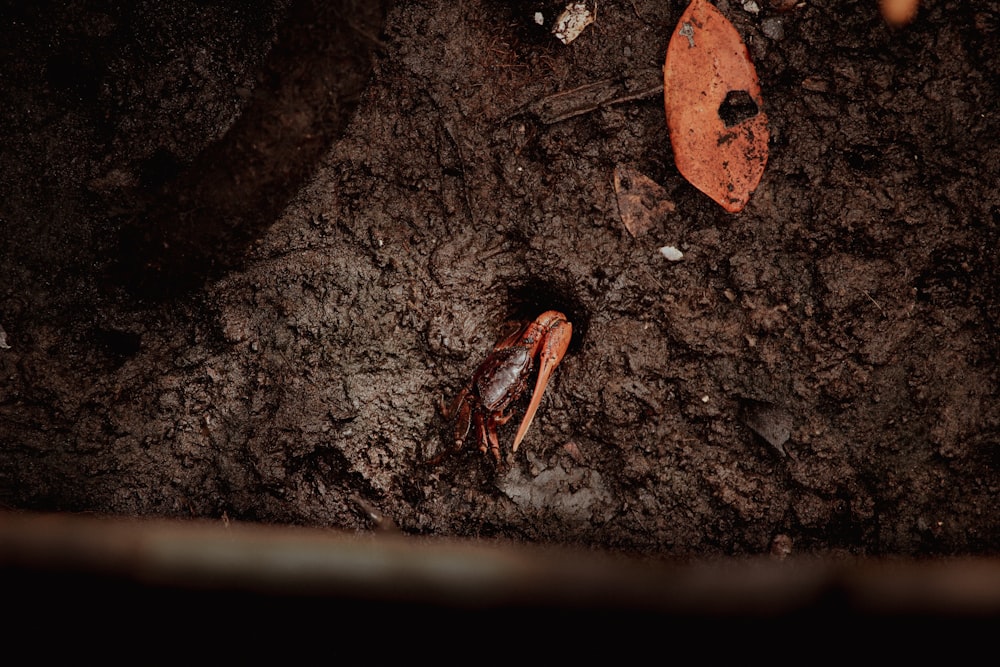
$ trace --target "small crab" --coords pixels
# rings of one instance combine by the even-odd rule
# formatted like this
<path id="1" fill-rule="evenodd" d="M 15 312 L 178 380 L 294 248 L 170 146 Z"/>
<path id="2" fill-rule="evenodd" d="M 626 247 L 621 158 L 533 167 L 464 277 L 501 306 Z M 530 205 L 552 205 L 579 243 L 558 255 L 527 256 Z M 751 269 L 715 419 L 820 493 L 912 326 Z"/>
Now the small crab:
<path id="1" fill-rule="evenodd" d="M 445 412 L 446 416 L 455 419 L 454 438 L 454 451 L 461 449 L 474 423 L 479 451 L 490 454 L 496 464 L 500 464 L 501 456 L 497 433 L 497 427 L 506 423 L 513 417 L 512 411 L 504 412 L 514 405 L 524 392 L 537 362 L 538 370 L 531 398 L 513 442 L 512 453 L 517 450 L 531 424 L 551 375 L 565 354 L 571 339 L 572 325 L 561 312 L 547 311 L 497 343 L 492 351 L 476 369 L 469 384 L 459 393 Z M 447 451 L 431 459 L 432 464 L 438 462 Z"/>

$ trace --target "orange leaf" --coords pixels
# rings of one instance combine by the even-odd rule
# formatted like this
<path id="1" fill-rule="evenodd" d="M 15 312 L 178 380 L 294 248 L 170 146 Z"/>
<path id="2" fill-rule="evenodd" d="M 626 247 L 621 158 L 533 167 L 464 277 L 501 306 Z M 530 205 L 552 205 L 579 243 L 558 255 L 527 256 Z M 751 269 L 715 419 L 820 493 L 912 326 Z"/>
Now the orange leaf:
<path id="1" fill-rule="evenodd" d="M 732 213 L 741 211 L 758 185 L 767 161 L 769 134 L 757 75 L 744 43 L 733 25 L 707 0 L 693 0 L 680 18 L 668 46 L 664 67 L 664 93 L 666 116 L 676 165 L 681 174 L 693 185 Z"/>
<path id="2" fill-rule="evenodd" d="M 879 4 L 880 10 L 886 22 L 895 27 L 901 27 L 911 22 L 917 13 L 919 2 L 918 0 L 880 0 Z"/>

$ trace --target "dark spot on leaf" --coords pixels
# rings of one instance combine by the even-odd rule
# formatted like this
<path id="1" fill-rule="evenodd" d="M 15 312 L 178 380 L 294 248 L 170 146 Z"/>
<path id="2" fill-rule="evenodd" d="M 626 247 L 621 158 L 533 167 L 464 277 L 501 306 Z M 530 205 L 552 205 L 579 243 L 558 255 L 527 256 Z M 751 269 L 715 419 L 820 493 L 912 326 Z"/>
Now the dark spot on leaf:
<path id="1" fill-rule="evenodd" d="M 747 91 L 743 90 L 737 91 L 729 91 L 725 99 L 720 106 L 718 112 L 720 118 L 724 123 L 726 127 L 732 127 L 741 123 L 746 120 L 756 116 L 759 112 L 759 108 Z"/>

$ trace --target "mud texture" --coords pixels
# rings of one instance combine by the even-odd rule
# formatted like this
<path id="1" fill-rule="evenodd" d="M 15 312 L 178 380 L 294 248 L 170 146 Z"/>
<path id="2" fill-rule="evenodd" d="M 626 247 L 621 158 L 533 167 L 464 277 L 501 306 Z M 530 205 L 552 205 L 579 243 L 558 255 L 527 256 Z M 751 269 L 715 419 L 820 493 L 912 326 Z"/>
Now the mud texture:
<path id="1" fill-rule="evenodd" d="M 585 546 L 640 555 L 688 558 L 750 554 L 993 555 L 1000 551 L 1000 394 L 998 384 L 1000 293 L 1000 3 L 926 0 L 911 25 L 887 27 L 873 1 L 849 1 L 717 3 L 746 41 L 759 75 L 771 133 L 770 156 L 761 184 L 742 213 L 730 214 L 689 185 L 675 169 L 664 115 L 661 70 L 667 43 L 686 2 L 599 1 L 597 21 L 567 46 L 548 31 L 563 2 L 367 2 L 69 2 L 3 11 L 0 182 L 0 505 L 8 509 L 215 519 Z M 505 458 L 499 469 L 477 449 L 474 435 L 434 467 L 425 461 L 451 446 L 454 430 L 442 413 L 511 322 L 552 309 L 565 313 L 575 332 L 521 447 L 509 452 L 520 412 L 499 430 Z M 633 237 L 623 222 L 613 187 L 616 167 L 658 184 L 648 230 Z M 679 262 L 664 258 L 664 245 L 682 251 Z"/>

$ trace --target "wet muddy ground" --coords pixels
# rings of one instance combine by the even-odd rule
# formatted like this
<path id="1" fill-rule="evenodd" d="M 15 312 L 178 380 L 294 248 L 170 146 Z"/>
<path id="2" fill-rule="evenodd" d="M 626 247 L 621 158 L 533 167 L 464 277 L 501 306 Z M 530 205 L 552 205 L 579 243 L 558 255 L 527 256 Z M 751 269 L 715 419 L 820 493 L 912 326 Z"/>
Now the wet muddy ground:
<path id="1" fill-rule="evenodd" d="M 400 2 L 393 5 L 260 2 L 64 3 L 2 12 L 11 38 L 3 48 L 0 243 L 0 506 L 9 509 L 287 524 L 432 536 L 485 537 L 680 558 L 754 554 L 995 555 L 1000 545 L 1000 409 L 997 330 L 1000 319 L 1000 2 L 925 1 L 909 26 L 889 27 L 872 1 L 717 3 L 745 40 L 758 73 L 771 134 L 768 168 L 745 210 L 731 215 L 687 183 L 675 168 L 664 113 L 661 66 L 684 2 L 599 2 L 597 21 L 567 45 L 549 31 L 562 2 Z M 566 314 L 574 334 L 520 449 L 509 452 L 520 414 L 499 429 L 505 460 L 495 467 L 470 437 L 464 449 L 427 466 L 454 438 L 443 412 L 511 322 L 549 310 Z M 646 202 L 652 227 L 635 237 L 624 226 L 613 184 L 616 168 L 646 177 L 663 190 Z M 664 258 L 664 245 L 681 250 L 679 262 Z"/>

